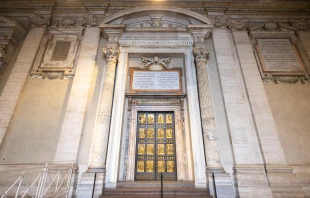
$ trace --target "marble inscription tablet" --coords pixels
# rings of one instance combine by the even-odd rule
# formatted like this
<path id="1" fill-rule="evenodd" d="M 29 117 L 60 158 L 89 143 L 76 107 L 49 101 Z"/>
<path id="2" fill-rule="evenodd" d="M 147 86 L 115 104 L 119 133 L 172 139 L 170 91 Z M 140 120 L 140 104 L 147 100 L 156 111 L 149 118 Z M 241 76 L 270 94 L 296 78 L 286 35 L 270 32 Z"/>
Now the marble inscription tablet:
<path id="1" fill-rule="evenodd" d="M 162 71 L 158 71 L 140 70 L 132 69 L 131 74 L 131 78 L 130 91 L 131 93 L 136 92 L 182 92 L 181 85 L 181 78 L 180 71 L 177 69 L 166 71 L 168 70 Z"/>
<path id="2" fill-rule="evenodd" d="M 257 39 L 257 49 L 261 63 L 263 68 L 262 68 L 264 72 L 304 72 L 305 70 L 301 59 L 297 51 L 295 46 L 291 44 L 290 39 L 285 38 L 281 39 Z"/>

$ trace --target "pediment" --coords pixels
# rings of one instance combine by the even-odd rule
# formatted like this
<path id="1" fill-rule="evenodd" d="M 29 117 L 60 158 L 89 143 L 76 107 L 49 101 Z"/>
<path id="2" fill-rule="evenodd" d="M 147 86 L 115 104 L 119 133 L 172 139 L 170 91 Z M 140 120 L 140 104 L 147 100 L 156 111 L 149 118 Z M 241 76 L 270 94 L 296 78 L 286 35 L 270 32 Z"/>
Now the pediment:
<path id="1" fill-rule="evenodd" d="M 210 19 L 197 13 L 187 10 L 179 8 L 167 7 L 162 6 L 158 7 L 152 6 L 145 7 L 139 7 L 118 12 L 114 14 L 107 17 L 101 21 L 100 26 L 102 26 L 105 24 L 117 25 L 122 24 L 126 26 L 126 28 L 185 28 L 189 25 L 209 25 L 213 27 L 214 22 Z"/>
<path id="2" fill-rule="evenodd" d="M 16 25 L 16 21 L 15 21 L 3 16 L 0 16 L 0 26 L 3 27 L 3 26 L 8 27 L 6 26 L 14 27 Z"/>
<path id="3" fill-rule="evenodd" d="M 8 18 L 0 15 L 0 38 L 3 39 L 8 39 L 10 40 L 12 38 L 17 41 L 25 37 L 27 33 L 27 31 L 14 20 Z"/>

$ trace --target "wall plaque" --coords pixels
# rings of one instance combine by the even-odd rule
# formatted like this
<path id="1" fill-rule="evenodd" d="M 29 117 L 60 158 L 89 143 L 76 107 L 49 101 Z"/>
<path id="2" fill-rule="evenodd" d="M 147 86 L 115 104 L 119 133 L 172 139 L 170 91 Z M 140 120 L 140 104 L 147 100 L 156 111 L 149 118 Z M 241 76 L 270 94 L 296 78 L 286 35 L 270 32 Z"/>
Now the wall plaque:
<path id="1" fill-rule="evenodd" d="M 36 79 L 62 79 L 73 78 L 75 71 L 75 63 L 79 46 L 80 46 L 81 37 L 83 32 L 83 28 L 78 27 L 69 29 L 63 28 L 51 28 L 48 34 L 44 36 L 41 42 L 39 50 L 35 61 L 32 68 L 31 74 L 31 78 Z"/>
<path id="2" fill-rule="evenodd" d="M 305 72 L 305 67 L 304 69 L 303 63 L 297 51 L 295 46 L 292 45 L 290 39 L 257 39 L 257 44 L 258 42 L 257 49 L 262 64 L 264 72 Z"/>
<path id="3" fill-rule="evenodd" d="M 130 71 L 130 93 L 145 92 L 167 92 L 182 93 L 182 80 L 181 69 L 173 69 L 160 71 L 156 71 L 144 70 L 136 68 L 131 68 Z"/>
<path id="4" fill-rule="evenodd" d="M 254 48 L 254 52 L 256 56 L 258 63 L 261 76 L 264 82 L 285 83 L 287 84 L 304 83 L 310 80 L 310 76 L 309 73 L 310 69 L 310 65 L 308 57 L 299 38 L 292 32 L 251 32 L 252 40 Z"/>

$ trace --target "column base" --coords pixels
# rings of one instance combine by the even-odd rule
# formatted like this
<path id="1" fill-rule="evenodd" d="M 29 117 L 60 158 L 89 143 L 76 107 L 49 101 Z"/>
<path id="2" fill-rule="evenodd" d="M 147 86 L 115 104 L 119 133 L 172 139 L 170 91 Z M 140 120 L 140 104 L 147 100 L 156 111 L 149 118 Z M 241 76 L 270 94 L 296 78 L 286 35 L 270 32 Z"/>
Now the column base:
<path id="1" fill-rule="evenodd" d="M 104 166 L 88 166 L 88 169 L 85 171 L 88 173 L 105 173 L 106 171 L 106 167 Z"/>
<path id="2" fill-rule="evenodd" d="M 104 187 L 104 177 L 103 173 L 97 173 L 96 176 L 96 181 L 94 181 L 95 179 L 95 173 L 83 173 L 80 179 L 78 186 L 77 194 L 76 197 L 79 198 L 91 198 L 89 197 L 99 198 L 102 194 Z M 94 185 L 95 182 L 95 187 Z"/>
<path id="3" fill-rule="evenodd" d="M 217 166 L 209 166 L 207 165 L 206 169 L 206 173 L 225 173 L 224 169 L 222 168 L 224 167 L 219 166 L 221 167 Z"/>

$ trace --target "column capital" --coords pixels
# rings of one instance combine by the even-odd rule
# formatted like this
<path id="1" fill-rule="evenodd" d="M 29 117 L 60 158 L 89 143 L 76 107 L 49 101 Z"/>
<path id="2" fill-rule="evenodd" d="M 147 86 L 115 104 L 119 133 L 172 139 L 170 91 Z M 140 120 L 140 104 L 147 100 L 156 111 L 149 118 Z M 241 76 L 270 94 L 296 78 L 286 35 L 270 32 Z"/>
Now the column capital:
<path id="1" fill-rule="evenodd" d="M 191 24 L 187 26 L 188 31 L 191 33 L 194 41 L 194 45 L 196 46 L 200 46 L 200 45 L 204 44 L 204 40 L 208 38 L 211 34 L 213 26 L 209 25 L 195 25 Z"/>
<path id="2" fill-rule="evenodd" d="M 207 62 L 208 57 L 210 53 L 210 50 L 206 48 L 202 47 L 194 47 L 193 50 L 193 54 L 195 58 L 195 61 L 198 62 L 202 61 Z"/>
<path id="3" fill-rule="evenodd" d="M 106 48 L 102 48 L 103 53 L 105 56 L 108 63 L 110 61 L 117 62 L 118 56 L 120 52 L 119 48 L 108 47 Z"/>
<path id="4" fill-rule="evenodd" d="M 108 38 L 108 44 L 118 43 L 121 36 L 121 34 L 124 30 L 125 29 L 125 25 L 123 24 L 105 24 L 101 24 L 100 27 Z"/>

